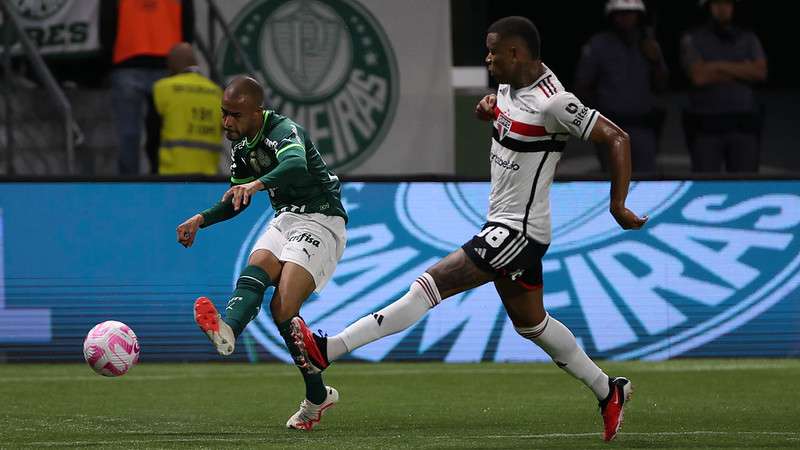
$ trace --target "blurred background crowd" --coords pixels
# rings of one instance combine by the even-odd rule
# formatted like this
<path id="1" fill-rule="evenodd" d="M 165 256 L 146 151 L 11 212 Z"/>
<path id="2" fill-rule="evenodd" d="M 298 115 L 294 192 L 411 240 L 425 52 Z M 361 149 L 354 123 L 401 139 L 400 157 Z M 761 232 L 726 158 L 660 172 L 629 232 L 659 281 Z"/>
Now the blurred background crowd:
<path id="1" fill-rule="evenodd" d="M 453 116 L 451 169 L 419 169 L 418 173 L 475 177 L 487 177 L 488 129 L 476 126 L 470 115 L 478 99 L 495 87 L 484 68 L 486 26 L 501 16 L 522 15 L 531 18 L 541 31 L 543 60 L 572 92 L 624 128 L 632 138 L 632 166 L 637 175 L 679 176 L 688 172 L 790 174 L 800 170 L 800 156 L 792 150 L 794 114 L 798 98 L 791 67 L 790 18 L 780 12 L 786 7 L 778 2 L 719 0 L 603 0 L 554 2 L 449 0 L 450 50 L 439 55 L 450 60 Z M 215 11 L 226 4 L 222 0 L 3 0 L 0 78 L 2 85 L 0 174 L 13 175 L 213 175 L 226 173 L 227 145 L 222 138 L 219 103 L 226 76 L 214 61 L 224 41 L 237 34 L 226 15 Z M 603 152 L 584 143 L 570 142 L 558 172 L 563 175 L 600 174 L 607 168 Z M 421 47 L 434 38 L 407 28 L 405 32 Z M 413 157 L 415 145 L 392 150 Z M 57 23 L 47 20 L 66 14 L 70 19 Z"/>

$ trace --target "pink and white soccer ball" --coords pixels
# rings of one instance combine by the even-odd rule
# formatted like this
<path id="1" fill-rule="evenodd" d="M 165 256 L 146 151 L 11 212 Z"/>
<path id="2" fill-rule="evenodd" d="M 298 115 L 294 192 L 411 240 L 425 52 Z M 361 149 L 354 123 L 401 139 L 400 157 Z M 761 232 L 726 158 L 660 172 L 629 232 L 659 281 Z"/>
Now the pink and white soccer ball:
<path id="1" fill-rule="evenodd" d="M 83 346 L 85 360 L 96 373 L 105 376 L 114 377 L 123 375 L 129 371 L 132 366 L 138 362 L 140 351 L 138 340 L 132 329 L 122 322 L 114 321 L 105 321 L 94 326 L 87 335 Z"/>

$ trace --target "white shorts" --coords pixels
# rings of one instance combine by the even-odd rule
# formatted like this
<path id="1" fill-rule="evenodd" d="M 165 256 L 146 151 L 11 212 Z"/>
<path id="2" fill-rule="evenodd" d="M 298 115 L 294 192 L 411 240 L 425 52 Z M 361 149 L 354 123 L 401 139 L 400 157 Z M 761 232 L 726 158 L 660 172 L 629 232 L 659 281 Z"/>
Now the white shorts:
<path id="1" fill-rule="evenodd" d="M 338 261 L 342 257 L 346 242 L 345 220 L 337 216 L 329 216 L 317 213 L 306 213 L 300 214 L 288 212 L 284 212 L 272 220 L 268 228 L 259 238 L 251 250 L 251 254 L 257 250 L 267 250 L 274 254 L 279 260 L 284 262 L 288 261 L 297 264 L 307 270 L 313 277 L 315 284 L 315 292 L 320 292 L 333 274 Z"/>

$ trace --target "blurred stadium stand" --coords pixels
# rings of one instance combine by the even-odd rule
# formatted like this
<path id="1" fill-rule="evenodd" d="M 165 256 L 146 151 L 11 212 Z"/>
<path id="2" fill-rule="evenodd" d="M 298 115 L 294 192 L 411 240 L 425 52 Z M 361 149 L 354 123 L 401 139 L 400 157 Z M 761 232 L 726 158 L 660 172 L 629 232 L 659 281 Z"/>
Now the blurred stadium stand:
<path id="1" fill-rule="evenodd" d="M 569 89 L 581 46 L 591 34 L 603 27 L 603 0 L 541 3 L 515 2 L 501 4 L 484 0 L 450 0 L 454 102 L 454 175 L 468 177 L 488 177 L 488 167 L 484 160 L 489 132 L 473 125 L 472 112 L 475 103 L 489 88 L 487 75 L 480 69 L 484 55 L 484 31 L 495 18 L 513 14 L 531 17 L 539 27 L 543 38 L 543 58 Z M 69 174 L 63 119 L 53 94 L 44 91 L 33 70 L 36 64 L 20 63 L 17 55 L 11 55 L 1 72 L 4 96 L 1 101 L 12 104 L 13 154 L 9 154 L 7 106 L 0 107 L 0 141 L 3 153 L 0 163 L 0 174 L 43 175 Z M 794 113 L 800 97 L 790 64 L 793 53 L 792 44 L 781 34 L 792 27 L 789 17 L 752 0 L 738 2 L 737 17 L 761 37 L 769 62 L 769 81 L 759 89 L 766 111 L 760 173 L 787 175 L 800 171 L 800 154 L 792 149 Z M 680 112 L 686 104 L 687 81 L 677 59 L 680 34 L 703 19 L 696 0 L 677 0 L 669 2 L 648 1 L 649 19 L 655 27 L 672 74 L 670 91 L 662 100 L 668 114 L 658 159 L 658 175 L 678 175 L 689 172 L 689 160 L 680 119 Z M 116 147 L 110 116 L 110 104 L 107 81 L 99 81 L 89 87 L 62 79 L 61 85 L 74 113 L 75 173 L 86 176 L 115 174 Z M 559 166 L 559 175 L 574 176 L 600 173 L 592 146 L 572 140 Z M 227 8 L 227 2 L 195 0 L 199 28 L 206 27 L 210 42 L 199 42 L 198 46 L 206 59 L 212 57 L 227 33 L 224 24 L 209 25 L 215 15 L 207 12 L 209 4 Z M 44 58 L 57 74 L 63 73 L 64 62 L 54 58 Z M 89 65 L 85 68 L 102 80 L 103 68 Z M 203 69 L 219 81 L 214 64 Z M 3 2 L 12 7 L 26 2 Z M 14 170 L 8 170 L 12 160 Z"/>

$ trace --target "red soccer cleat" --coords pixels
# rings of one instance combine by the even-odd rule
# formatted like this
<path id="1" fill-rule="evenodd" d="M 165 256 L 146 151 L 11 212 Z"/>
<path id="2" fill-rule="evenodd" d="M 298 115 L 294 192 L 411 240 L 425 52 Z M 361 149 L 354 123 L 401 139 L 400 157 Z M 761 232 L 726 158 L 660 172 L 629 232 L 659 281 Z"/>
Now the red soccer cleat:
<path id="1" fill-rule="evenodd" d="M 298 366 L 304 368 L 308 373 L 313 374 L 319 373 L 326 369 L 330 364 L 326 356 L 326 338 L 316 336 L 308 327 L 302 318 L 298 316 L 291 319 L 291 335 L 301 354 L 300 360 L 297 361 Z"/>
<path id="2" fill-rule="evenodd" d="M 624 413 L 624 406 L 630 399 L 633 389 L 632 383 L 627 379 L 623 377 L 609 378 L 609 384 L 610 390 L 608 396 L 600 402 L 600 408 L 604 423 L 604 427 L 603 440 L 608 441 L 613 440 L 622 426 Z"/>
<path id="3" fill-rule="evenodd" d="M 234 349 L 235 338 L 232 330 L 229 325 L 222 321 L 219 313 L 211 300 L 206 297 L 200 297 L 195 301 L 194 308 L 194 315 L 196 323 L 199 327 L 206 335 L 215 347 L 218 353 L 223 356 L 227 356 L 233 353 Z"/>

